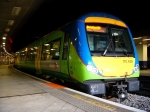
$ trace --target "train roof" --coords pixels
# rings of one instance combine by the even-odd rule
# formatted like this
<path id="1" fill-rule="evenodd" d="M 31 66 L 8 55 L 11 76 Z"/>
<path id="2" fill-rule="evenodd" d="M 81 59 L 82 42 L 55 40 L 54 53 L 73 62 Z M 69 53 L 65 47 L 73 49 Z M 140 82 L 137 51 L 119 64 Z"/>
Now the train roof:
<path id="1" fill-rule="evenodd" d="M 117 17 L 107 13 L 101 12 L 89 12 L 91 13 L 84 14 L 84 15 L 77 18 L 76 20 L 80 20 L 84 21 L 87 17 L 94 17 L 92 16 L 96 17 L 94 16 L 99 17 L 106 17 L 119 20 L 122 21 L 122 20 Z"/>
<path id="2" fill-rule="evenodd" d="M 107 13 L 101 12 L 89 12 L 91 13 L 82 14 L 84 15 L 80 16 L 69 22 L 63 26 L 62 26 L 57 29 L 62 29 L 66 26 L 68 25 L 74 21 L 78 20 L 83 21 L 88 17 L 105 17 L 114 19 L 119 20 L 123 22 L 128 26 L 126 23 L 119 18 L 113 15 Z"/>
<path id="3" fill-rule="evenodd" d="M 53 31 L 52 31 L 44 36 L 33 42 L 28 45 L 26 46 L 28 46 L 38 41 L 39 40 L 40 40 L 49 34 L 57 30 L 61 30 L 67 27 L 64 27 L 68 25 L 71 23 L 75 20 L 75 21 L 78 20 L 84 21 L 87 17 L 106 17 L 114 19 L 119 20 L 123 22 L 122 20 L 117 17 L 107 13 L 101 12 L 91 12 L 89 13 L 83 14 L 83 15 L 78 17 L 70 22 L 69 22 L 63 26 Z M 23 48 L 19 50 L 18 51 L 22 50 L 24 48 L 26 47 L 23 47 Z"/>

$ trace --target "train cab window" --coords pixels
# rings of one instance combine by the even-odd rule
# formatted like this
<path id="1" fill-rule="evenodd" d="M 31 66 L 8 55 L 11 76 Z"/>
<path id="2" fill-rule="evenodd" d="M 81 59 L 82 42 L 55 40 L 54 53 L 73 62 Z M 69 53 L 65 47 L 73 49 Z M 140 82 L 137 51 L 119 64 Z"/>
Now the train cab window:
<path id="1" fill-rule="evenodd" d="M 127 29 L 123 27 L 115 25 L 105 24 L 88 24 L 86 25 L 87 37 L 89 48 L 89 49 L 92 55 L 112 56 L 133 56 L 133 48 L 132 43 L 130 37 L 130 36 Z"/>
<path id="2" fill-rule="evenodd" d="M 122 52 L 123 51 L 128 52 L 132 52 L 132 48 L 131 45 L 132 45 L 127 31 L 123 29 L 111 28 L 112 38 L 113 36 L 113 41 L 116 53 L 117 52 Z"/>
<path id="3" fill-rule="evenodd" d="M 100 52 L 104 52 L 109 42 L 109 38 L 110 40 L 108 32 L 108 27 L 104 24 L 99 24 L 101 25 L 97 24 L 88 24 L 86 25 L 87 37 L 90 51 L 93 52 L 98 52 L 96 53 Z M 112 47 L 108 47 L 110 48 L 107 50 L 112 51 Z"/>
<path id="4" fill-rule="evenodd" d="M 66 33 L 64 39 L 63 50 L 62 59 L 65 60 L 67 59 L 68 51 L 68 45 L 69 37 L 69 33 Z"/>
<path id="5" fill-rule="evenodd" d="M 100 34 L 102 35 L 98 34 L 88 34 L 88 39 L 90 51 L 104 51 L 106 49 L 108 42 L 108 35 L 104 35 Z M 111 48 L 110 50 L 112 50 Z"/>

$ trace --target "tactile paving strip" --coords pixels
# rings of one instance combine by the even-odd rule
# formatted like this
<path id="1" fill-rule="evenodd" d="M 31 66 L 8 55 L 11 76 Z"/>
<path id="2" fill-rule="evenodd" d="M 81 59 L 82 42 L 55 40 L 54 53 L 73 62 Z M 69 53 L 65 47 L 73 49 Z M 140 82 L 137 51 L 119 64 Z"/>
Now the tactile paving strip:
<path id="1" fill-rule="evenodd" d="M 28 81 L 31 83 L 44 90 L 45 91 L 58 98 L 75 106 L 85 111 L 90 112 L 113 112 L 111 111 L 116 112 L 121 112 L 116 110 L 111 110 L 110 108 L 110 110 L 106 108 L 100 108 L 100 107 L 93 104 L 87 102 L 81 99 L 79 99 L 62 91 L 52 88 L 48 86 L 46 86 L 43 84 L 36 81 L 31 81 L 33 82 Z M 120 111 L 123 112 L 123 111 L 125 112 L 124 110 Z"/>
<path id="2" fill-rule="evenodd" d="M 94 105 L 91 105 L 91 104 L 84 101 L 80 99 L 78 99 L 72 96 L 58 90 L 52 90 L 51 89 L 50 94 L 56 97 L 69 103 L 85 111 L 90 112 L 112 112 L 109 110 L 105 110 L 107 109 L 100 108 Z"/>

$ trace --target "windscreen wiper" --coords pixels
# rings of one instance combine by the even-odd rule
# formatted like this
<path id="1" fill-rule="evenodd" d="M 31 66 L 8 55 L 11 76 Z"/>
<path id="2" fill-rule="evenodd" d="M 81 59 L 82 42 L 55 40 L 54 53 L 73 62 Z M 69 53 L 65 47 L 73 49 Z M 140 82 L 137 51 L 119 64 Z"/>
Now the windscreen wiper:
<path id="1" fill-rule="evenodd" d="M 124 55 L 129 56 L 129 53 L 128 55 L 127 51 L 124 50 L 119 41 L 118 39 L 118 42 L 120 46 L 123 51 Z"/>
<path id="2" fill-rule="evenodd" d="M 103 54 L 104 57 L 108 49 L 112 42 L 112 40 L 111 38 Z"/>

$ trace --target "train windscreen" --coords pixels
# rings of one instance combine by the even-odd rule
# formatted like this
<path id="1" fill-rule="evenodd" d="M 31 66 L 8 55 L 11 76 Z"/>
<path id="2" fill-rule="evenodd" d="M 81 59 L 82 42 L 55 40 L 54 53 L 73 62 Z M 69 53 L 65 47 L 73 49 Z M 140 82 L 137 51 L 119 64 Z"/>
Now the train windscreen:
<path id="1" fill-rule="evenodd" d="M 87 38 L 90 50 L 92 55 L 112 56 L 133 56 L 133 48 L 131 40 L 129 36 L 127 28 L 117 26 L 113 25 L 101 24 L 87 24 L 86 27 L 87 34 Z"/>

